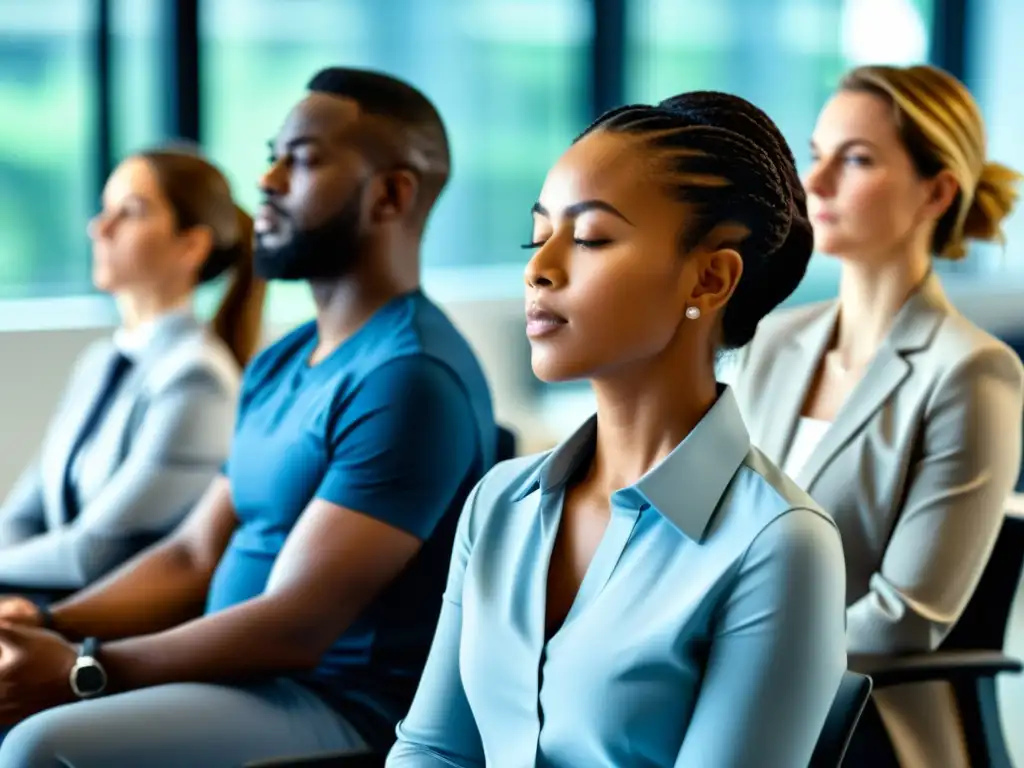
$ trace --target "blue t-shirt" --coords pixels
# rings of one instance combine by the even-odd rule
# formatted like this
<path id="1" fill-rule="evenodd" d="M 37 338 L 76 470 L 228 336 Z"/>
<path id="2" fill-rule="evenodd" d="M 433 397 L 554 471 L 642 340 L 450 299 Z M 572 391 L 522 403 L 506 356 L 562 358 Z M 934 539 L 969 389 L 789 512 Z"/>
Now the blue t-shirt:
<path id="1" fill-rule="evenodd" d="M 362 612 L 322 659 L 317 669 L 303 679 L 345 714 L 370 742 L 392 740 L 394 723 L 405 713 L 416 687 L 437 622 L 456 524 L 466 496 L 494 462 L 498 438 L 487 381 L 471 348 L 443 312 L 418 290 L 394 299 L 374 314 L 355 334 L 314 367 L 307 363 L 318 342 L 316 323 L 305 324 L 264 351 L 251 363 L 244 377 L 236 432 L 226 470 L 240 522 L 212 579 L 206 608 L 209 614 L 261 595 L 287 537 L 310 500 L 317 498 L 366 514 L 418 537 L 425 542 L 411 565 Z"/>

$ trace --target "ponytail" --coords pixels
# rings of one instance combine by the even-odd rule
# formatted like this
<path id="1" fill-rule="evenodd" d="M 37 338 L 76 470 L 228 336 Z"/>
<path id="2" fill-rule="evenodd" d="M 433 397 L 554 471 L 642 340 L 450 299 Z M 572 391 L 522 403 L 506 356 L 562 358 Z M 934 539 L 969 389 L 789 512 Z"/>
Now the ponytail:
<path id="1" fill-rule="evenodd" d="M 262 308 L 267 285 L 254 274 L 254 235 L 252 218 L 233 201 L 230 185 L 221 171 L 196 152 L 182 149 L 165 148 L 144 151 L 135 155 L 147 163 L 154 173 L 161 189 L 174 213 L 179 231 L 199 226 L 209 228 L 214 246 L 196 276 L 196 284 L 205 284 L 230 271 L 230 281 L 210 328 L 224 342 L 239 365 L 244 368 L 260 345 Z"/>
<path id="2" fill-rule="evenodd" d="M 238 241 L 221 252 L 230 269 L 231 277 L 218 309 L 211 323 L 211 329 L 227 346 L 240 367 L 244 368 L 260 346 L 262 329 L 262 312 L 266 289 L 266 283 L 255 275 L 253 253 L 253 220 L 245 211 L 236 205 L 236 214 L 238 222 Z M 210 261 L 219 261 L 214 253 Z"/>

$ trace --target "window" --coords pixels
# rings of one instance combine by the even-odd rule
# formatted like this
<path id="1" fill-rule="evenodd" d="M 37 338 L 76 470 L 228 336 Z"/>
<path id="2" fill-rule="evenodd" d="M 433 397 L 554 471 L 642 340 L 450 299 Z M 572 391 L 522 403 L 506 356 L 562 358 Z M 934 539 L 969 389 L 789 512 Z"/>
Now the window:
<path id="1" fill-rule="evenodd" d="M 424 254 L 428 287 L 435 295 L 460 291 L 475 298 L 519 290 L 523 256 L 518 247 L 529 235 L 529 210 L 552 162 L 587 122 L 587 54 L 591 33 L 588 0 L 389 0 L 385 3 L 356 0 L 209 0 L 200 6 L 203 138 L 208 152 L 227 169 L 242 203 L 253 207 L 259 198 L 255 183 L 266 162 L 266 141 L 274 136 L 291 107 L 303 96 L 305 83 L 318 69 L 335 64 L 378 69 L 413 83 L 435 102 L 448 128 L 453 155 L 453 177 L 429 225 Z M 306 292 L 294 286 L 274 285 L 271 292 L 271 316 L 295 313 Z"/>
<path id="2" fill-rule="evenodd" d="M 1024 25 L 1024 4 L 1004 0 L 998 3 L 978 4 L 970 26 L 969 49 L 976 52 L 969 66 L 970 82 L 987 122 L 990 159 L 1024 172 L 1024 144 L 1021 140 L 1021 128 L 1024 124 L 1024 102 L 1020 97 L 1018 77 L 1024 70 L 1024 48 L 1021 44 L 1019 31 Z M 1000 288 L 1020 290 L 1024 275 L 1024 259 L 1021 252 L 1024 247 L 1024 200 L 1004 224 L 1007 248 L 990 247 L 988 267 L 989 273 L 999 273 Z M 1014 273 L 1015 280 L 1006 281 L 1006 272 Z M 1017 337 L 1024 336 L 1024 330 L 1018 330 Z M 1024 342 L 1019 349 L 1024 354 Z"/>
<path id="3" fill-rule="evenodd" d="M 928 55 L 928 40 L 932 22 L 931 0 L 844 0 L 842 10 L 842 51 L 847 65 L 890 63 L 898 65 L 910 65 L 926 60 Z"/>
<path id="4" fill-rule="evenodd" d="M 630 0 L 626 56 L 626 101 L 655 101 L 686 90 L 713 89 L 738 94 L 765 110 L 777 123 L 790 144 L 802 173 L 809 159 L 808 146 L 818 112 L 846 68 L 868 61 L 906 64 L 927 59 L 932 0 L 779 0 L 769 3 L 762 0 L 721 0 L 712 4 L 696 0 Z M 837 262 L 817 257 L 791 301 L 815 300 L 833 294 L 838 274 Z"/>
<path id="5" fill-rule="evenodd" d="M 116 164 L 132 153 L 176 137 L 171 135 L 169 110 L 173 108 L 168 92 L 169 76 L 169 49 L 173 44 L 169 30 L 170 13 L 169 0 L 110 0 L 112 132 L 112 161 Z"/>
<path id="6" fill-rule="evenodd" d="M 91 289 L 85 224 L 94 204 L 98 170 L 89 161 L 94 157 L 97 83 L 95 77 L 93 41 L 96 28 L 96 3 L 76 0 L 0 0 L 0 111 L 4 116 L 0 127 L 0 299 L 48 297 L 84 294 Z"/>

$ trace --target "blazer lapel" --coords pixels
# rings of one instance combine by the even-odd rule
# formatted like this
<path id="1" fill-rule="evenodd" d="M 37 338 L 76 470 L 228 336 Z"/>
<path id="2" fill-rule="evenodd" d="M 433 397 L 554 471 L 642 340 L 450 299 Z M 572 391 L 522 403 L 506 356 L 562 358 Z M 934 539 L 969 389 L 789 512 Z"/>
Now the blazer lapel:
<path id="1" fill-rule="evenodd" d="M 853 436 L 882 405 L 909 374 L 911 366 L 891 347 L 883 344 L 861 380 L 857 383 L 838 413 L 834 422 L 827 430 L 813 453 L 796 478 L 799 484 L 809 491 L 823 469 L 849 441 Z"/>
<path id="2" fill-rule="evenodd" d="M 128 372 L 92 436 L 88 455 L 79 454 L 79 460 L 87 463 L 90 470 L 103 466 L 106 454 L 110 454 L 109 465 L 111 469 L 117 465 L 115 453 L 120 449 L 122 435 L 129 423 L 129 415 L 144 388 L 147 372 L 151 370 L 185 334 L 193 332 L 201 326 L 193 316 L 183 313 L 166 317 L 142 349 L 126 352 L 134 361 L 133 369 Z M 75 407 L 73 423 L 68 422 L 68 432 L 62 436 L 60 468 L 62 473 L 69 460 L 74 441 L 82 427 L 86 417 L 99 396 L 109 367 L 118 348 L 112 343 L 104 355 L 98 355 L 96 365 L 82 380 L 88 382 L 88 389 L 80 403 Z M 58 490 L 54 499 L 59 515 L 58 525 L 69 521 L 62 493 Z M 88 485 L 99 486 L 107 479 L 90 473 Z"/>
<path id="3" fill-rule="evenodd" d="M 818 366 L 833 333 L 837 312 L 837 304 L 826 305 L 825 311 L 811 319 L 805 327 L 781 346 L 768 369 L 763 397 L 758 399 L 762 405 L 756 412 L 760 417 L 755 433 L 760 436 L 758 447 L 774 462 L 781 464 L 786 454 L 804 403 Z"/>
<path id="4" fill-rule="evenodd" d="M 911 373 L 912 366 L 907 357 L 912 353 L 928 347 L 945 314 L 953 311 L 935 275 L 930 275 L 916 292 L 906 301 L 894 320 L 889 332 L 861 380 L 857 383 L 840 409 L 835 420 L 796 479 L 800 485 L 809 491 L 824 469 L 839 452 L 886 402 Z"/>
<path id="5" fill-rule="evenodd" d="M 55 519 L 50 521 L 52 527 L 60 527 L 69 521 L 69 511 L 66 506 L 62 490 L 64 473 L 70 470 L 71 452 L 89 414 L 101 393 L 108 370 L 116 353 L 116 348 L 111 345 L 92 358 L 88 369 L 82 371 L 81 377 L 75 380 L 74 385 L 82 384 L 81 394 L 75 393 L 75 401 L 61 416 L 61 430 L 59 442 L 58 460 L 55 467 L 51 498 L 57 514 Z"/>

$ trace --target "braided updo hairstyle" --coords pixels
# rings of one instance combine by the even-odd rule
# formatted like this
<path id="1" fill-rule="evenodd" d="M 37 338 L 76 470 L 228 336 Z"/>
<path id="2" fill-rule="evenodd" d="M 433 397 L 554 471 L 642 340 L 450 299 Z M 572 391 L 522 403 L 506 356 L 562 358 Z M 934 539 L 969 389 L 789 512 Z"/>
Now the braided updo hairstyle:
<path id="1" fill-rule="evenodd" d="M 721 346 L 729 350 L 745 346 L 753 337 L 760 320 L 791 294 L 804 276 L 813 248 L 813 233 L 807 217 L 806 200 L 791 150 L 775 124 L 764 112 L 740 97 L 718 92 L 700 91 L 676 95 L 655 105 L 629 105 L 609 111 L 596 120 L 577 139 L 599 130 L 633 134 L 663 158 L 666 184 L 672 197 L 693 207 L 694 214 L 681 227 L 681 251 L 686 252 L 698 245 L 717 227 L 730 222 L 745 226 L 750 234 L 733 245 L 743 258 L 743 272 L 722 317 Z"/>

